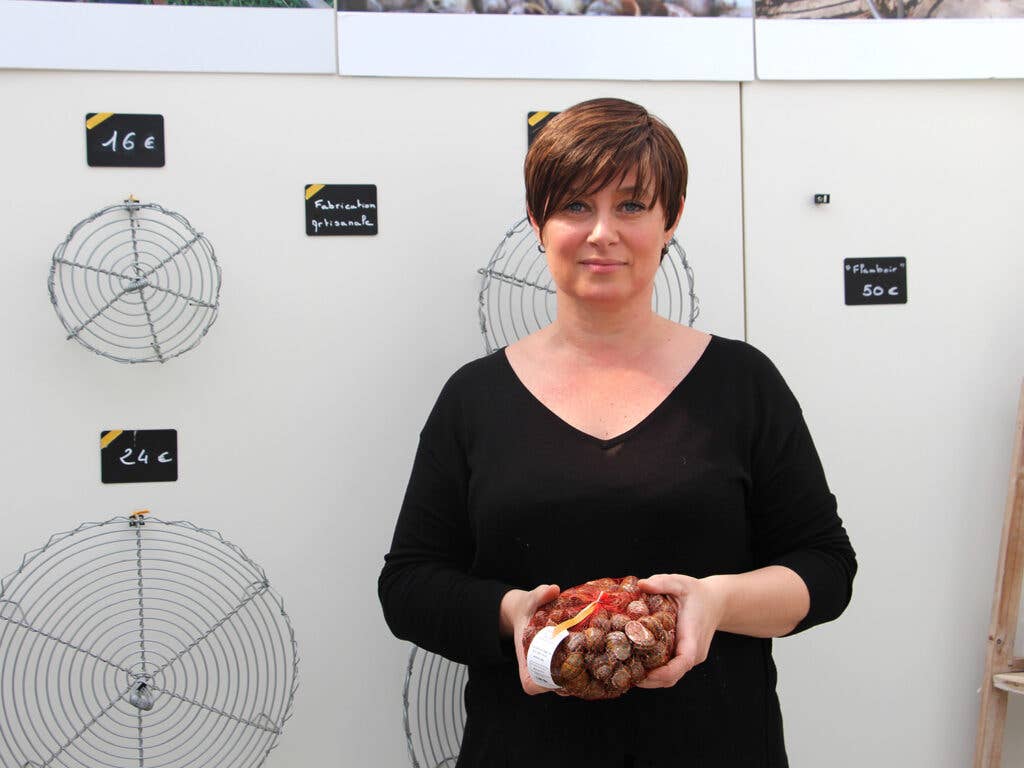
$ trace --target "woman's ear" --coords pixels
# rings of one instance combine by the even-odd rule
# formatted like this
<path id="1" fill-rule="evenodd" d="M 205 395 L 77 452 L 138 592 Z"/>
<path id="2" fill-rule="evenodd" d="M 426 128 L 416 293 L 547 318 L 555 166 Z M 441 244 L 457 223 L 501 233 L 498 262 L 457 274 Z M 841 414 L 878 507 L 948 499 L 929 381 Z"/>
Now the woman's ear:
<path id="1" fill-rule="evenodd" d="M 542 243 L 541 231 L 537 224 L 532 211 L 527 211 L 528 219 L 538 241 Z"/>
<path id="2" fill-rule="evenodd" d="M 665 232 L 674 233 L 681 219 L 681 218 L 685 204 L 685 197 L 681 197 L 680 200 L 678 211 L 674 220 Z"/>

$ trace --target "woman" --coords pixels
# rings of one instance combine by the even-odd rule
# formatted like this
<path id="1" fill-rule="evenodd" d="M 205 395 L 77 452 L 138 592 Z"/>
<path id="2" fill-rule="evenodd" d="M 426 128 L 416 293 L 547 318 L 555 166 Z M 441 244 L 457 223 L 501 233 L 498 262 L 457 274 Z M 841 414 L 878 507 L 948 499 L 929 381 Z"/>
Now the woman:
<path id="1" fill-rule="evenodd" d="M 850 599 L 856 562 L 798 404 L 774 366 L 750 345 L 696 331 L 660 317 L 650 309 L 654 277 L 683 210 L 687 175 L 685 155 L 671 131 L 641 107 L 621 100 L 600 99 L 576 105 L 555 117 L 536 138 L 525 160 L 527 208 L 557 288 L 557 318 L 551 325 L 491 355 L 466 365 L 449 379 L 425 425 L 393 541 L 378 585 L 385 616 L 395 635 L 469 666 L 467 721 L 458 766 L 681 766 L 734 768 L 787 766 L 770 640 L 838 617 Z M 545 695 L 527 674 L 519 639 L 532 611 L 567 587 L 603 576 L 641 575 L 643 590 L 672 595 L 679 607 L 675 656 L 637 689 L 609 702 Z"/>

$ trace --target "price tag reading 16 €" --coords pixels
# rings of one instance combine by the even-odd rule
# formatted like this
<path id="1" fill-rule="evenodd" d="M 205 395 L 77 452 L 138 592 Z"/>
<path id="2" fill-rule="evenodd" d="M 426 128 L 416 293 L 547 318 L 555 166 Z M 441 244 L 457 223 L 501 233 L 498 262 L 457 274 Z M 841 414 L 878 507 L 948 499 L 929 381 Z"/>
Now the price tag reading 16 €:
<path id="1" fill-rule="evenodd" d="M 100 435 L 101 459 L 101 479 L 103 483 L 123 483 L 176 481 L 178 476 L 177 433 L 176 429 L 152 430 L 128 430 L 115 429 L 102 431 Z"/>
<path id="2" fill-rule="evenodd" d="M 163 167 L 165 162 L 164 120 L 162 115 L 140 114 L 88 113 L 85 119 L 87 159 L 88 166 L 141 167 Z"/>

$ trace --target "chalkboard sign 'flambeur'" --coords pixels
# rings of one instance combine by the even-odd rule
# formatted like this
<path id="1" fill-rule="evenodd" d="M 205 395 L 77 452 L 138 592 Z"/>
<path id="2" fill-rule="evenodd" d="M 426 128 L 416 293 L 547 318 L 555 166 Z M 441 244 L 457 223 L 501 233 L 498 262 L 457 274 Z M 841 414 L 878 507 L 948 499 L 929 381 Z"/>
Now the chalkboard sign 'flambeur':
<path id="1" fill-rule="evenodd" d="M 884 257 L 886 258 L 866 259 L 848 258 L 844 260 L 845 303 L 848 305 L 907 304 L 907 263 L 904 257 Z"/>
<path id="2" fill-rule="evenodd" d="M 353 235 L 378 235 L 377 187 L 373 185 L 310 184 L 305 187 L 306 234 L 310 236 Z"/>
<path id="3" fill-rule="evenodd" d="M 98 167 L 163 167 L 165 163 L 164 122 L 162 115 L 140 114 L 88 113 L 85 118 L 87 159 L 88 166 Z"/>

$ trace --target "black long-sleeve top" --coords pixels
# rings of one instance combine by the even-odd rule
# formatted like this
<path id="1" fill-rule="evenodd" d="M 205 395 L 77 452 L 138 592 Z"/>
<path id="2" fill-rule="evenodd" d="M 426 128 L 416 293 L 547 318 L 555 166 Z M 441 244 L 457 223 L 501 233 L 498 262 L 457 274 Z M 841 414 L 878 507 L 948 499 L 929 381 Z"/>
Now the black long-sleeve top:
<path id="1" fill-rule="evenodd" d="M 850 599 L 856 560 L 797 401 L 772 363 L 749 344 L 715 336 L 690 373 L 651 414 L 624 434 L 599 440 L 563 422 L 522 386 L 502 350 L 462 367 L 446 383 L 423 429 L 403 505 L 379 581 L 380 598 L 389 627 L 399 637 L 469 666 L 466 727 L 458 766 L 478 768 L 581 765 L 590 768 L 691 766 L 695 768 L 779 768 L 787 765 L 770 640 L 716 632 L 707 659 L 669 689 L 633 689 L 617 700 L 592 702 L 549 694 L 530 697 L 521 691 L 512 643 L 499 638 L 499 603 L 506 590 L 554 582 L 565 588 L 596 578 L 676 572 L 696 577 L 744 572 L 775 563 L 793 569 L 808 586 L 811 608 L 794 633 L 839 616 Z"/>

